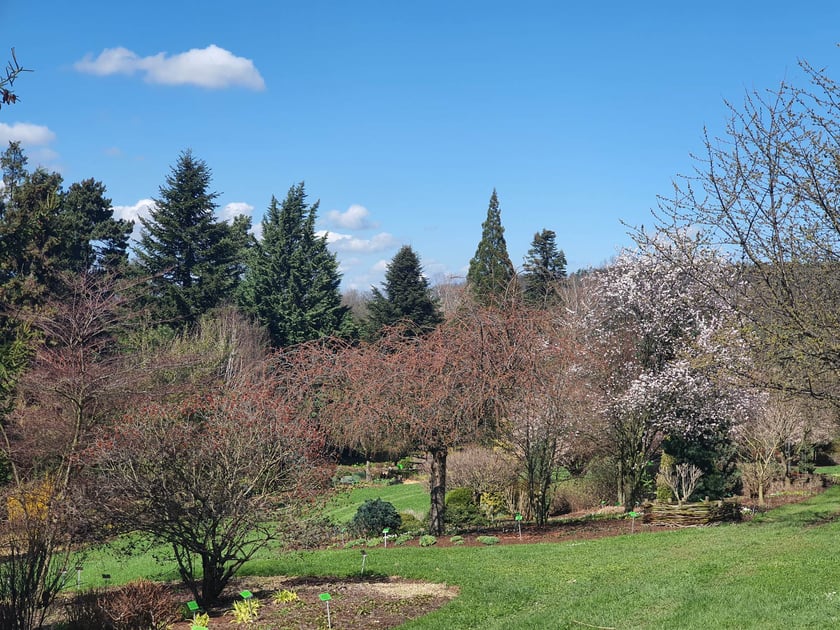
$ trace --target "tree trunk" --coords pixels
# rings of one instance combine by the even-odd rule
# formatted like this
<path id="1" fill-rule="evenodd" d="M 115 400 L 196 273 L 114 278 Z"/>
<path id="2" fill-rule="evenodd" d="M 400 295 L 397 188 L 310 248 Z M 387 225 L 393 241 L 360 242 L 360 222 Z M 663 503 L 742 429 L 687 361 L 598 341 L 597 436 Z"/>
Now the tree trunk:
<path id="1" fill-rule="evenodd" d="M 430 514 L 429 531 L 431 535 L 438 536 L 442 536 L 445 531 L 444 517 L 445 507 L 446 477 L 446 468 L 447 448 L 436 448 L 429 451 L 431 456 L 430 479 Z"/>
<path id="2" fill-rule="evenodd" d="M 224 579 L 224 568 L 213 558 L 209 556 L 202 556 L 202 567 L 203 571 L 201 595 L 203 603 L 211 603 L 217 601 L 226 583 Z"/>
<path id="3" fill-rule="evenodd" d="M 617 503 L 621 505 L 626 505 L 626 486 L 627 482 L 625 472 L 625 468 L 623 462 L 619 461 L 618 463 L 617 478 Z"/>
<path id="4" fill-rule="evenodd" d="M 764 482 L 759 480 L 758 487 L 758 506 L 765 506 L 764 491 Z"/>

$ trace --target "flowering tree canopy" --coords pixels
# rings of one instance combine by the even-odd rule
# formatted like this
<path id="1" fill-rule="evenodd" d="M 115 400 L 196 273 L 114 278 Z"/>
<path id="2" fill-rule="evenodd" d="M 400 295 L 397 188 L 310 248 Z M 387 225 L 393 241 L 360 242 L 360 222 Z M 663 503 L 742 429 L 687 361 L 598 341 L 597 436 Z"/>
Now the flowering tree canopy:
<path id="1" fill-rule="evenodd" d="M 731 313 L 717 293 L 693 282 L 682 270 L 654 252 L 624 252 L 613 264 L 595 275 L 593 282 L 593 302 L 589 311 L 591 365 L 602 394 L 602 415 L 606 423 L 604 447 L 617 460 L 619 500 L 630 508 L 638 497 L 645 471 L 667 437 L 675 436 L 685 440 L 696 440 L 726 432 L 731 423 L 742 411 L 736 383 L 729 376 L 735 370 L 727 363 L 741 357 L 731 345 Z M 710 274 L 723 274 L 722 262 L 714 257 L 706 257 L 705 262 Z"/>

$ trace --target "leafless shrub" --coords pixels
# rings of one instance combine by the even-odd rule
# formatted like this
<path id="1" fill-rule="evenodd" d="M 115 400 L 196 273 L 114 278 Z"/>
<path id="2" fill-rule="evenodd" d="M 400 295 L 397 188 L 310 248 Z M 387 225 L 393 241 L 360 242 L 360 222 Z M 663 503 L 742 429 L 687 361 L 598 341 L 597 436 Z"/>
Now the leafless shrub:
<path id="1" fill-rule="evenodd" d="M 99 600 L 115 630 L 164 630 L 172 624 L 180 619 L 179 603 L 175 597 L 164 585 L 145 580 L 137 580 L 121 587 L 112 595 L 103 595 Z"/>
<path id="2" fill-rule="evenodd" d="M 699 480 L 703 474 L 702 470 L 694 464 L 682 463 L 668 469 L 660 470 L 661 478 L 677 498 L 680 504 L 688 500 L 695 489 Z"/>

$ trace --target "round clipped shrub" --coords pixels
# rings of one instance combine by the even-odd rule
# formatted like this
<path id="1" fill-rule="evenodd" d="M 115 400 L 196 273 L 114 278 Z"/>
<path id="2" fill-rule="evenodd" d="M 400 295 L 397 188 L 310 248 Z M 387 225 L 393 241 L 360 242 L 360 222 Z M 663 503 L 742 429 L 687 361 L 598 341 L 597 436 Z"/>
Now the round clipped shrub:
<path id="1" fill-rule="evenodd" d="M 405 533 L 415 533 L 423 530 L 424 526 L 423 522 L 410 512 L 400 512 L 399 514 L 401 518 L 401 523 L 399 531 Z"/>
<path id="2" fill-rule="evenodd" d="M 402 520 L 394 505 L 378 498 L 374 500 L 367 499 L 358 509 L 350 523 L 349 528 L 358 536 L 371 537 L 381 535 L 383 528 L 389 528 L 392 532 L 396 532 L 402 524 Z"/>
<path id="3" fill-rule="evenodd" d="M 445 501 L 445 522 L 456 527 L 468 527 L 485 525 L 487 520 L 481 512 L 479 506 L 475 503 L 472 490 L 468 488 L 456 488 L 446 493 Z"/>

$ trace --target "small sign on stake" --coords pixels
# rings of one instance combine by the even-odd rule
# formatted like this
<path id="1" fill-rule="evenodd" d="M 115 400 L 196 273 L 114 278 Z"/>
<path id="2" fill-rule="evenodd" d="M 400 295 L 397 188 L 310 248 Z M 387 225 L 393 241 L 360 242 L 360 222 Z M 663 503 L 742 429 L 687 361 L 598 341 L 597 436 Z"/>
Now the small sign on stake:
<path id="1" fill-rule="evenodd" d="M 635 519 L 640 515 L 634 511 L 630 511 L 628 514 L 631 518 L 631 533 L 635 532 L 634 531 Z"/>
<path id="2" fill-rule="evenodd" d="M 516 523 L 517 521 L 518 531 L 518 535 L 521 540 L 522 537 L 522 532 L 521 527 L 522 517 L 521 513 L 516 513 L 515 518 Z"/>
<path id="3" fill-rule="evenodd" d="M 244 590 L 240 592 L 240 596 L 245 600 L 251 599 L 254 595 L 248 590 Z"/>
<path id="4" fill-rule="evenodd" d="M 329 603 L 331 599 L 331 595 L 327 592 L 319 594 L 319 597 L 321 601 L 325 602 L 326 606 L 328 624 L 328 628 L 331 628 L 331 621 L 330 608 Z"/>
<path id="5" fill-rule="evenodd" d="M 365 567 L 367 555 L 367 553 L 365 550 L 361 550 L 362 561 L 361 570 L 361 575 L 363 576 L 365 571 Z"/>
<path id="6" fill-rule="evenodd" d="M 382 531 L 384 538 L 384 547 L 387 548 L 388 533 L 390 532 L 390 528 L 386 527 Z"/>

